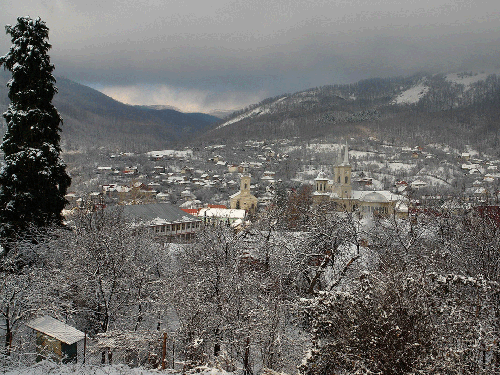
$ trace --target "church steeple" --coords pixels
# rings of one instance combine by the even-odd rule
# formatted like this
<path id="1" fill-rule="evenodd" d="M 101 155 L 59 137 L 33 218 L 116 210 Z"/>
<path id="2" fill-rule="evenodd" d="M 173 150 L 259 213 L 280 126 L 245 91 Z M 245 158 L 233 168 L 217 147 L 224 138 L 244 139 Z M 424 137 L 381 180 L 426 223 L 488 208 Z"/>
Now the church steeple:
<path id="1" fill-rule="evenodd" d="M 346 143 L 344 147 L 345 148 L 344 153 L 344 157 L 343 164 L 345 165 L 349 165 L 348 147 L 348 146 Z"/>
<path id="2" fill-rule="evenodd" d="M 334 175 L 335 191 L 339 197 L 344 198 L 350 198 L 352 189 L 351 184 L 351 167 L 349 163 L 348 145 L 346 144 L 340 147 L 339 152 L 338 160 L 334 168 Z"/>
<path id="3" fill-rule="evenodd" d="M 249 174 L 245 174 L 241 176 L 240 188 L 240 192 L 243 193 L 250 193 L 250 189 L 251 177 Z"/>

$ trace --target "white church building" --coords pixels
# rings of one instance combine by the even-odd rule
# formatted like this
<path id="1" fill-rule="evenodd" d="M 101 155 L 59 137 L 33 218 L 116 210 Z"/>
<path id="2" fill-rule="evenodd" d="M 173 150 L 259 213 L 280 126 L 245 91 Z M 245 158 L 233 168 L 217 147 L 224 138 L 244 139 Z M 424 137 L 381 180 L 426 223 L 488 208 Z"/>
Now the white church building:
<path id="1" fill-rule="evenodd" d="M 349 160 L 349 155 L 348 146 L 345 145 L 340 148 L 336 163 L 333 167 L 331 173 L 320 172 L 314 181 L 315 183 L 313 197 L 314 203 L 329 202 L 334 202 L 337 211 L 358 212 L 362 214 L 377 214 L 386 216 L 395 214 L 399 216 L 406 216 L 408 213 L 408 207 L 403 203 L 404 197 L 385 190 L 373 191 L 368 191 L 352 190 L 351 176 L 352 172 Z"/>

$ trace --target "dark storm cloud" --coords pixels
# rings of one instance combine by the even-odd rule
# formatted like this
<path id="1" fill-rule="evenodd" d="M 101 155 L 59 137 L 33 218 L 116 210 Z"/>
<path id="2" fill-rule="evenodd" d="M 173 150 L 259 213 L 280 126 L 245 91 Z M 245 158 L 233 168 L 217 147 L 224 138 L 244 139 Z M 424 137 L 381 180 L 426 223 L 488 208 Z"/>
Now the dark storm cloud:
<path id="1" fill-rule="evenodd" d="M 325 84 L 352 82 L 362 78 L 408 74 L 423 70 L 435 72 L 483 68 L 496 65 L 500 54 L 500 3 L 496 0 L 419 0 L 332 0 L 282 0 L 275 2 L 265 0 L 159 1 L 128 1 L 48 0 L 43 1 L 5 0 L 0 6 L 0 23 L 14 23 L 17 15 L 41 16 L 49 26 L 53 47 L 51 54 L 57 74 L 91 85 L 119 99 L 133 103 L 172 104 L 186 109 L 197 110 L 245 105 L 265 97 Z M 0 48 L 5 52 L 11 42 L 5 37 L 0 40 Z"/>

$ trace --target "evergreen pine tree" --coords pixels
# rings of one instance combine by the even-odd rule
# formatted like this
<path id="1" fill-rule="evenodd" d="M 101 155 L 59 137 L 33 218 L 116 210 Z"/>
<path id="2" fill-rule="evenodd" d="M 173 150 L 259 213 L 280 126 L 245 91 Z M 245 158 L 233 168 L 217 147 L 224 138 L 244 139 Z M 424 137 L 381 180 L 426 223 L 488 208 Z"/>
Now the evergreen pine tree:
<path id="1" fill-rule="evenodd" d="M 0 234 L 4 241 L 26 233 L 26 229 L 33 225 L 39 227 L 62 223 L 61 212 L 66 203 L 65 194 L 71 181 L 66 171 L 66 166 L 60 158 L 60 127 L 62 120 L 57 110 L 52 104 L 52 100 L 57 90 L 52 72 L 54 68 L 47 53 L 51 47 L 48 41 L 48 27 L 40 18 L 18 17 L 16 26 L 6 25 L 6 33 L 11 35 L 12 45 L 8 53 L 0 58 L 0 65 L 12 72 L 12 79 L 8 82 L 10 105 L 3 115 L 7 124 L 7 131 L 0 147 L 4 153 L 5 165 L 0 173 Z"/>

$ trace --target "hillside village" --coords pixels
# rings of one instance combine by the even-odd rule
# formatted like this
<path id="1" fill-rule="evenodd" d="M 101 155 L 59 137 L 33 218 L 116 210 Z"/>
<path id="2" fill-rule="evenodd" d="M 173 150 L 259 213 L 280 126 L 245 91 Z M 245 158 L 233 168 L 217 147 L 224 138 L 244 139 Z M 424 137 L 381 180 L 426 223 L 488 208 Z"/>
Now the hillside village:
<path id="1" fill-rule="evenodd" d="M 274 138 L 245 140 L 192 141 L 191 146 L 139 152 L 96 148 L 83 151 L 68 149 L 62 154 L 73 182 L 66 196 L 65 226 L 45 235 L 46 243 L 22 242 L 19 248 L 34 259 L 42 259 L 20 275 L 7 274 L 3 302 L 6 326 L 14 334 L 6 351 L 15 360 L 30 366 L 43 357 L 101 368 L 105 365 L 126 364 L 131 367 L 168 368 L 180 373 L 211 371 L 240 374 L 285 372 L 318 375 L 315 369 L 334 356 L 329 345 L 337 345 L 335 351 L 350 350 L 381 374 L 386 366 L 400 366 L 408 357 L 407 345 L 418 349 L 418 359 L 410 359 L 412 366 L 426 369 L 449 365 L 449 352 L 453 353 L 455 370 L 461 374 L 463 360 L 472 366 L 496 369 L 499 362 L 483 354 L 498 342 L 496 306 L 499 286 L 496 277 L 499 222 L 500 156 L 494 148 L 457 142 L 450 144 L 410 136 L 406 141 L 361 133 L 356 136 Z M 462 343 L 463 335 L 473 336 L 485 326 L 489 330 L 481 338 Z M 379 330 L 399 333 L 379 345 Z M 429 347 L 442 357 L 426 363 Z M 341 334 L 331 335 L 330 326 L 345 329 Z M 463 331 L 448 329 L 450 324 L 461 325 Z M 364 343 L 359 351 L 352 343 Z M 395 359 L 385 362 L 386 353 Z M 68 339 L 66 332 L 78 332 Z M 362 115 L 377 116 L 373 111 Z"/>
<path id="2" fill-rule="evenodd" d="M 401 329 L 417 336 L 388 338 L 388 346 L 374 350 L 398 354 L 393 362 L 408 356 L 404 348 L 396 352 L 392 343 L 421 341 L 420 334 L 430 338 L 424 347 L 446 348 L 443 361 L 448 366 L 447 350 L 463 355 L 462 332 L 448 329 L 446 324 L 461 324 L 473 334 L 479 326 L 496 324 L 494 309 L 487 307 L 496 302 L 497 284 L 488 284 L 480 273 L 495 267 L 495 261 L 483 263 L 484 255 L 475 253 L 478 242 L 487 249 L 497 246 L 500 160 L 469 147 L 459 150 L 443 144 L 396 145 L 373 138 L 307 142 L 294 139 L 269 142 L 257 141 L 135 153 L 104 153 L 93 159 L 100 160 L 87 170 L 74 153 L 68 167 L 74 182 L 65 216 L 73 239 L 61 245 L 71 267 L 54 268 L 66 276 L 48 284 L 42 274 L 38 288 L 74 288 L 76 297 L 90 299 L 70 314 L 57 298 L 49 304 L 48 314 L 19 324 L 13 355 L 35 352 L 33 331 L 46 352 L 36 349 L 37 357 L 100 369 L 119 364 L 179 372 L 221 371 L 238 374 L 241 368 L 271 375 L 277 374 L 270 368 L 291 373 L 322 362 L 309 354 L 311 350 L 325 351 L 324 357 L 331 358 L 327 340 L 342 338 L 340 346 L 364 340 L 368 343 L 360 351 L 367 352 L 381 335 L 377 332 L 356 331 L 363 321 L 384 332 Z M 303 314 L 326 314 L 316 318 L 320 331 L 311 333 Z M 105 282 L 104 293 L 85 290 L 97 280 Z M 392 294 L 396 293 L 412 311 L 402 313 Z M 484 352 L 474 344 L 466 344 L 467 354 L 479 356 Z M 329 326 L 348 327 L 343 336 L 332 336 Z M 417 329 L 407 316 L 423 316 L 424 324 Z M 60 317 L 54 320 L 52 310 L 71 316 L 66 325 Z M 485 346 L 497 337 L 493 330 L 481 339 Z M 469 213 L 492 213 L 493 222 Z M 381 310 L 382 321 L 371 322 L 367 312 L 376 316 Z M 232 335 L 235 324 L 244 332 L 235 339 Z M 101 319 L 102 306 L 111 300 L 109 309 Z M 485 369 L 496 367 L 496 361 L 487 359 Z M 87 309 L 99 312 L 95 319 L 86 315 Z M 483 313 L 470 320 L 471 313 L 483 308 Z M 33 356 L 26 355 L 25 364 L 32 367 Z M 58 255 L 60 243 L 55 242 L 51 251 Z M 54 350 L 54 339 L 59 343 L 64 350 Z M 383 367 L 369 355 L 367 362 Z M 218 325 L 227 331 L 221 340 Z M 92 326 L 89 338 L 82 329 Z M 470 273 L 463 274 L 461 267 L 469 267 Z M 457 359 L 456 369 L 461 372 L 462 364 Z"/>
<path id="3" fill-rule="evenodd" d="M 446 207 L 450 200 L 462 199 L 473 205 L 497 204 L 500 184 L 499 159 L 491 155 L 483 155 L 469 147 L 461 151 L 442 144 L 399 146 L 371 138 L 358 140 L 353 138 L 336 143 L 312 143 L 302 144 L 297 140 L 281 140 L 273 142 L 249 141 L 243 143 L 223 144 L 177 150 L 150 151 L 144 154 L 124 153 L 104 155 L 92 170 L 85 170 L 83 164 L 68 166 L 73 179 L 72 191 L 66 196 L 69 201 L 68 211 L 84 207 L 169 203 L 194 216 L 203 215 L 206 223 L 208 217 L 233 224 L 240 225 L 250 218 L 251 214 L 258 214 L 272 203 L 277 184 L 290 191 L 298 189 L 302 184 L 313 187 L 316 202 L 323 195 L 318 184 L 318 180 L 332 178 L 335 169 L 345 161 L 350 165 L 343 178 L 349 179 L 349 192 L 381 192 L 397 205 L 397 210 L 384 211 L 404 216 L 422 204 Z M 258 199 L 254 207 L 242 207 L 230 199 L 243 189 L 242 178 L 250 177 L 249 192 Z M 245 209 L 246 215 L 241 213 L 241 209 Z M 351 205 L 350 210 L 357 209 Z"/>

